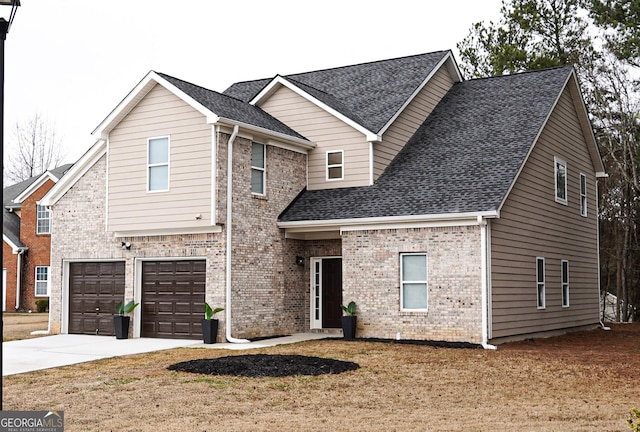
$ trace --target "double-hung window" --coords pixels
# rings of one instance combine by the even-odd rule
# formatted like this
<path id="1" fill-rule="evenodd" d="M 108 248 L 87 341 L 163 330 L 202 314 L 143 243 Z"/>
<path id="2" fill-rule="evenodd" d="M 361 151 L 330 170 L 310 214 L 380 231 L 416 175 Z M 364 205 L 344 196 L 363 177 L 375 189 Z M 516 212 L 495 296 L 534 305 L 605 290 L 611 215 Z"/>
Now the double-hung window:
<path id="1" fill-rule="evenodd" d="M 49 266 L 36 266 L 35 271 L 35 296 L 49 296 Z"/>
<path id="2" fill-rule="evenodd" d="M 36 217 L 37 218 L 36 225 L 36 234 L 51 234 L 51 211 L 44 206 L 37 204 Z"/>
<path id="3" fill-rule="evenodd" d="M 428 295 L 427 272 L 427 255 L 424 253 L 406 253 L 400 255 L 400 263 L 401 285 L 400 291 L 401 305 L 401 310 L 410 310 L 424 311 L 428 309 Z"/>
<path id="4" fill-rule="evenodd" d="M 251 193 L 258 195 L 265 195 L 266 165 L 266 145 L 257 143 L 252 143 L 251 166 Z"/>
<path id="5" fill-rule="evenodd" d="M 580 208 L 581 216 L 586 217 L 587 215 L 587 184 L 586 175 L 581 173 L 580 176 Z"/>
<path id="6" fill-rule="evenodd" d="M 567 167 L 566 162 L 556 157 L 554 158 L 555 184 L 555 201 L 559 203 L 567 205 L 568 201 L 567 192 Z"/>
<path id="7" fill-rule="evenodd" d="M 561 278 L 562 300 L 562 306 L 566 308 L 570 306 L 569 299 L 569 260 L 561 260 Z"/>
<path id="8" fill-rule="evenodd" d="M 159 137 L 157 138 L 152 138 L 148 140 L 148 159 L 147 163 L 148 169 L 148 192 L 169 191 L 169 145 L 170 147 L 169 137 Z"/>
<path id="9" fill-rule="evenodd" d="M 344 150 L 339 150 L 337 151 L 326 151 L 326 177 L 327 181 L 340 180 L 344 179 Z"/>
<path id="10" fill-rule="evenodd" d="M 537 290 L 537 309 L 543 309 L 546 307 L 545 290 L 545 259 L 540 257 L 536 258 L 536 268 Z"/>

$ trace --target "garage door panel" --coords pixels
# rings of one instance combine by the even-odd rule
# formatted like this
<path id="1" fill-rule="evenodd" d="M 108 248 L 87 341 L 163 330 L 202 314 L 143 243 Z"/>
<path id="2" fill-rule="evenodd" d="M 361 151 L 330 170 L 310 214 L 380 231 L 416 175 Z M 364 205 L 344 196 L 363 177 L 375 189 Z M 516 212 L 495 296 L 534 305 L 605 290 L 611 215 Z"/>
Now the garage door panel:
<path id="1" fill-rule="evenodd" d="M 143 262 L 142 267 L 143 280 L 142 287 L 143 313 L 142 336 L 151 337 L 200 339 L 202 337 L 200 322 L 204 312 L 206 262 L 201 260 Z"/>

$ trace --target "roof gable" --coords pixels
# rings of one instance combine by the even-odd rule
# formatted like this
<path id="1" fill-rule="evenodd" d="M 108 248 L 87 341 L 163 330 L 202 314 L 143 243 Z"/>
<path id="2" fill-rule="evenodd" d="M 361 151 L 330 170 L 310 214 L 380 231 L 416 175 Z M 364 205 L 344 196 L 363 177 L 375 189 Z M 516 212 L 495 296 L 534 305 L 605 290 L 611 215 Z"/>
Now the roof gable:
<path id="1" fill-rule="evenodd" d="M 456 83 L 404 147 L 373 186 L 354 188 L 306 191 L 280 217 L 281 222 L 367 218 L 403 217 L 419 215 L 446 215 L 497 212 L 511 187 L 573 70 L 570 66 L 512 75 Z"/>
<path id="2" fill-rule="evenodd" d="M 311 72 L 276 77 L 271 80 L 260 80 L 237 83 L 228 88 L 224 93 L 258 105 L 269 96 L 277 84 L 284 84 L 282 78 L 295 85 L 312 100 L 325 109 L 329 109 L 349 119 L 373 135 L 379 135 L 419 91 L 437 68 L 449 60 L 447 67 L 455 81 L 462 81 L 450 51 L 437 52 L 360 64 Z"/>

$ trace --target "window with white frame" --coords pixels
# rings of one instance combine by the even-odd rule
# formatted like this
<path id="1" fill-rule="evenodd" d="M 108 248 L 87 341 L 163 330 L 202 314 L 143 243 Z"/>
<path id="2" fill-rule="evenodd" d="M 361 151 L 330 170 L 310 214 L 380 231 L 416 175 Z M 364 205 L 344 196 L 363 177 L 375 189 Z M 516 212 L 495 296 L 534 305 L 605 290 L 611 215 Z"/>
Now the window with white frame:
<path id="1" fill-rule="evenodd" d="M 562 306 L 566 308 L 570 306 L 569 299 L 569 260 L 561 260 L 561 277 L 562 299 Z"/>
<path id="2" fill-rule="evenodd" d="M 401 310 L 416 310 L 423 311 L 428 309 L 428 295 L 427 272 L 427 255 L 424 253 L 405 253 L 400 255 L 400 264 L 401 286 L 400 292 L 401 302 Z"/>
<path id="3" fill-rule="evenodd" d="M 266 164 L 266 145 L 257 143 L 252 143 L 251 168 L 251 193 L 259 195 L 265 195 Z"/>
<path id="4" fill-rule="evenodd" d="M 586 175 L 581 173 L 580 176 L 580 208 L 581 216 L 586 217 L 587 215 L 587 184 Z"/>
<path id="5" fill-rule="evenodd" d="M 159 137 L 157 138 L 150 138 L 148 141 L 148 192 L 169 191 L 169 137 Z"/>
<path id="6" fill-rule="evenodd" d="M 566 162 L 556 157 L 554 158 L 555 184 L 555 201 L 565 205 L 568 203 L 567 196 L 567 167 Z"/>
<path id="7" fill-rule="evenodd" d="M 35 296 L 49 296 L 49 266 L 36 266 L 35 271 Z"/>
<path id="8" fill-rule="evenodd" d="M 537 290 L 537 309 L 543 309 L 546 307 L 545 290 L 545 259 L 540 257 L 536 258 L 536 268 Z"/>
<path id="9" fill-rule="evenodd" d="M 339 150 L 337 151 L 326 151 L 326 180 L 343 180 L 344 176 L 344 150 Z"/>
<path id="10" fill-rule="evenodd" d="M 51 211 L 44 206 L 38 204 L 36 214 L 37 221 L 36 222 L 36 234 L 51 234 Z"/>

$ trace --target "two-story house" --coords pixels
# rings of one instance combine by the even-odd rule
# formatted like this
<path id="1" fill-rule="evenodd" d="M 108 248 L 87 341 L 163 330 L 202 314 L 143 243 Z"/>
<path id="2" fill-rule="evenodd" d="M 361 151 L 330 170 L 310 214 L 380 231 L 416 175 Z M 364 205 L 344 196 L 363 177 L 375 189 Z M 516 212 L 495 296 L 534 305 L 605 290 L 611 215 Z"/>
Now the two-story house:
<path id="1" fill-rule="evenodd" d="M 357 302 L 359 337 L 462 341 L 485 344 L 588 327 L 598 323 L 598 248 L 596 179 L 605 175 L 573 68 L 567 67 L 478 80 L 463 80 L 450 50 L 234 84 L 221 94 L 161 73 L 150 72 L 94 131 L 97 142 L 42 201 L 53 208 L 51 330 L 58 333 L 112 334 L 111 318 L 117 301 L 134 299 L 142 303 L 133 316 L 134 337 L 199 338 L 203 301 L 226 308 L 219 337 L 236 343 L 247 338 L 340 328 L 340 303 Z"/>
<path id="2" fill-rule="evenodd" d="M 36 310 L 35 300 L 48 299 L 50 292 L 50 254 L 51 212 L 38 202 L 67 171 L 72 164 L 64 165 L 5 188 L 3 192 L 3 240 L 2 311 Z"/>

